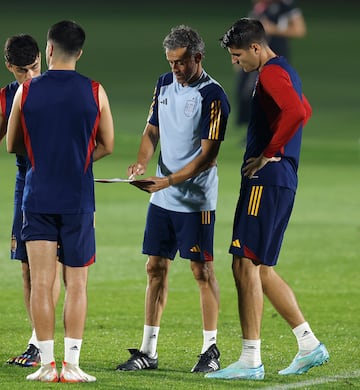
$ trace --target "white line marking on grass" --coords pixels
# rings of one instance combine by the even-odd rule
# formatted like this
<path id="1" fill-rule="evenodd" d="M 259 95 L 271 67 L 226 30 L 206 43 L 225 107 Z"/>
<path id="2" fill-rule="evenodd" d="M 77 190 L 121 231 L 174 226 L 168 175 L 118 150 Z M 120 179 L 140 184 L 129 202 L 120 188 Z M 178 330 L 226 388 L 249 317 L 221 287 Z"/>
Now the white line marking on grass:
<path id="1" fill-rule="evenodd" d="M 347 379 L 356 378 L 360 377 L 360 370 L 355 371 L 351 372 L 341 375 L 338 375 L 330 377 L 325 377 L 312 380 L 309 380 L 291 384 L 277 385 L 269 387 L 263 388 L 263 390 L 281 390 L 294 389 L 301 388 L 307 386 L 314 386 L 319 384 L 323 384 L 332 382 L 336 382 L 340 380 Z"/>

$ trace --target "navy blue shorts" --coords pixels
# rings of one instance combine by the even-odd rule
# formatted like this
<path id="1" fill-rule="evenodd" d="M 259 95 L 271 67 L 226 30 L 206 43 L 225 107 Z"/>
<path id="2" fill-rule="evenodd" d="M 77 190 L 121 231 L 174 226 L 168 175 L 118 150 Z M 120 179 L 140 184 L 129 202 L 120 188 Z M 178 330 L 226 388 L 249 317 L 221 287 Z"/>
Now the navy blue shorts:
<path id="1" fill-rule="evenodd" d="M 48 241 L 57 241 L 59 246 L 58 253 L 61 263 L 68 266 L 75 267 L 81 267 L 90 265 L 95 262 L 95 224 L 94 213 L 72 214 L 41 214 L 28 212 L 24 212 L 23 217 L 22 240 L 27 241 L 45 240 Z"/>
<path id="2" fill-rule="evenodd" d="M 149 205 L 145 229 L 142 253 L 148 255 L 159 256 L 173 260 L 178 250 L 180 257 L 198 262 L 213 261 L 213 246 L 215 215 L 215 210 L 207 211 L 186 213 L 170 211 L 154 205 L 150 203 Z"/>
<path id="3" fill-rule="evenodd" d="M 23 215 L 21 208 L 22 204 L 23 192 L 25 181 L 25 172 L 18 170 L 16 177 L 15 191 L 14 196 L 14 209 L 12 229 L 11 238 L 11 250 L 10 255 L 11 259 L 21 260 L 27 262 L 27 255 L 25 243 L 21 238 L 21 234 Z"/>
<path id="4" fill-rule="evenodd" d="M 14 202 L 14 212 L 12 229 L 11 240 L 11 254 L 10 252 L 11 259 L 21 260 L 27 262 L 27 255 L 25 243 L 21 237 L 22 224 L 23 214 L 21 208 L 21 202 L 19 203 Z"/>
<path id="5" fill-rule="evenodd" d="M 258 263 L 270 266 L 276 265 L 286 228 L 288 224 L 293 207 L 295 195 L 294 191 L 284 187 L 253 185 L 249 179 L 242 185 L 234 219 L 232 241 L 229 252 L 234 255 L 248 258 Z"/>

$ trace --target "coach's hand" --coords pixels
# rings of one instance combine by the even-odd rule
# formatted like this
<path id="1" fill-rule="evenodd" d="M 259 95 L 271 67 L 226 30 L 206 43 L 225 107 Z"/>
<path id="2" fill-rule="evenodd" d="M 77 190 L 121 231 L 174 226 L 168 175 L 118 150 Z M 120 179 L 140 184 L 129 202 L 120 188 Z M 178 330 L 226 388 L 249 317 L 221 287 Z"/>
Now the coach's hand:
<path id="1" fill-rule="evenodd" d="M 138 175 L 142 175 L 145 173 L 146 169 L 146 168 L 143 164 L 137 163 L 136 163 L 129 166 L 127 171 L 129 180 L 130 179 L 135 179 L 135 176 Z"/>
<path id="2" fill-rule="evenodd" d="M 156 192 L 165 188 L 169 187 L 169 181 L 167 177 L 150 177 L 145 179 L 139 180 L 135 180 L 129 183 L 131 184 L 142 190 L 147 192 L 150 193 Z"/>

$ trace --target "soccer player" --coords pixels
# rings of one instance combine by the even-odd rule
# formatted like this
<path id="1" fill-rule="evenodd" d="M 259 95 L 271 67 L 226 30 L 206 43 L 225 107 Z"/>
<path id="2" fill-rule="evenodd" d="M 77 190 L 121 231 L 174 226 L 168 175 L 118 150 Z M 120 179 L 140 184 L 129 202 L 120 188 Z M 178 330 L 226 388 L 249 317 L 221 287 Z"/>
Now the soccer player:
<path id="1" fill-rule="evenodd" d="M 95 262 L 95 237 L 94 216 L 95 206 L 93 174 L 92 170 L 93 162 L 111 153 L 113 148 L 114 138 L 113 120 L 108 99 L 103 87 L 98 83 L 80 74 L 75 70 L 77 62 L 82 55 L 85 33 L 81 26 L 71 21 L 62 21 L 50 27 L 47 35 L 46 58 L 48 70 L 40 76 L 21 85 L 15 95 L 12 109 L 9 119 L 7 137 L 7 148 L 10 153 L 28 154 L 31 167 L 27 170 L 22 208 L 24 217 L 22 237 L 26 244 L 31 272 L 31 312 L 40 349 L 41 367 L 34 373 L 27 376 L 27 380 L 49 382 L 92 382 L 97 379 L 83 371 L 78 367 L 87 310 L 87 285 L 88 267 Z M 55 310 L 51 292 L 54 281 L 59 241 L 60 247 L 59 258 L 63 265 L 63 275 L 66 292 L 64 306 L 65 354 L 59 378 L 54 357 L 54 338 Z"/>
<path id="2" fill-rule="evenodd" d="M 268 43 L 271 49 L 279 56 L 284 56 L 291 64 L 291 40 L 303 38 L 306 34 L 306 23 L 302 11 L 297 5 L 296 0 L 252 0 L 253 6 L 249 16 L 253 18 L 259 19 L 262 23 L 266 33 Z M 245 72 L 238 68 L 237 76 L 236 91 L 238 113 L 237 114 L 237 125 L 248 125 L 250 113 L 251 98 L 256 80 L 257 72 Z"/>
<path id="3" fill-rule="evenodd" d="M 264 366 L 261 359 L 260 342 L 260 335 L 264 293 L 275 308 L 291 327 L 297 340 L 299 350 L 290 366 L 278 372 L 282 375 L 299 374 L 307 372 L 310 368 L 321 365 L 329 359 L 328 351 L 316 337 L 302 314 L 293 291 L 274 269 L 277 261 L 283 238 L 292 210 L 298 180 L 297 175 L 301 145 L 302 129 L 311 115 L 310 104 L 302 92 L 301 81 L 295 70 L 289 65 L 284 57 L 279 57 L 271 50 L 266 41 L 264 28 L 259 20 L 244 18 L 236 22 L 222 37 L 221 44 L 230 53 L 232 64 L 239 64 L 245 72 L 259 71 L 259 75 L 252 103 L 251 119 L 248 127 L 247 142 L 242 168 L 241 189 L 234 219 L 232 243 L 229 250 L 233 257 L 232 268 L 238 295 L 238 304 L 242 333 L 242 350 L 239 360 L 225 368 L 214 373 L 207 374 L 208 378 L 260 380 L 264 378 Z"/>
<path id="4" fill-rule="evenodd" d="M 6 127 L 13 101 L 14 96 L 20 84 L 32 78 L 40 75 L 41 69 L 41 55 L 36 41 L 32 36 L 25 34 L 19 34 L 8 38 L 5 43 L 4 48 L 4 55 L 6 68 L 13 74 L 15 80 L 0 90 L 0 142 L 6 133 Z M 21 260 L 23 283 L 24 299 L 25 305 L 33 331 L 26 350 L 21 355 L 10 358 L 6 363 L 15 364 L 24 367 L 30 367 L 38 365 L 40 358 L 37 339 L 31 315 L 30 306 L 30 295 L 31 291 L 30 272 L 25 243 L 21 238 L 22 216 L 21 208 L 27 163 L 28 159 L 24 156 L 16 155 L 16 161 L 17 169 L 15 185 L 14 204 L 14 212 L 11 239 L 11 259 Z M 58 274 L 54 282 L 53 295 L 54 304 L 56 307 L 60 292 L 60 279 Z M 61 264 L 57 263 L 57 273 L 59 274 Z"/>
<path id="5" fill-rule="evenodd" d="M 216 160 L 225 131 L 230 108 L 227 97 L 222 87 L 204 71 L 202 65 L 205 49 L 204 41 L 195 30 L 187 26 L 181 25 L 173 28 L 163 41 L 166 57 L 172 72 L 161 75 L 156 86 L 147 123 L 144 130 L 137 156 L 137 161 L 128 168 L 129 177 L 144 174 L 158 144 L 161 150 L 155 177 L 150 177 L 141 188 L 152 193 L 148 210 L 142 253 L 149 255 L 146 266 L 148 279 L 145 302 L 145 320 L 142 343 L 140 349 L 130 349 L 131 356 L 128 361 L 119 365 L 116 370 L 128 371 L 146 369 L 154 369 L 158 367 L 157 344 L 161 318 L 167 301 L 168 275 L 171 262 L 178 251 L 181 257 L 190 260 L 190 266 L 200 291 L 200 300 L 203 323 L 203 345 L 198 361 L 190 371 L 195 372 L 208 372 L 218 369 L 220 353 L 216 345 L 219 304 L 219 290 L 213 267 L 213 238 L 218 187 L 217 166 Z"/>

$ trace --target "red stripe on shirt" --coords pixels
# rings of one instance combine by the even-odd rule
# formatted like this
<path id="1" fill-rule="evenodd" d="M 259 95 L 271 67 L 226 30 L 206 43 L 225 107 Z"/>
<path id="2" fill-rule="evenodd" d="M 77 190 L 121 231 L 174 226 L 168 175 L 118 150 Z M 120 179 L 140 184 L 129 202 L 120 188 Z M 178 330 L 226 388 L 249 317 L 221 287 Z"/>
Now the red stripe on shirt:
<path id="1" fill-rule="evenodd" d="M 91 134 L 88 145 L 87 151 L 87 155 L 84 170 L 84 172 L 86 172 L 90 163 L 92 154 L 94 150 L 96 143 L 96 137 L 100 118 L 99 93 L 99 83 L 94 81 L 92 81 L 92 88 L 93 94 L 96 104 L 98 108 L 98 112 Z"/>
<path id="2" fill-rule="evenodd" d="M 6 118 L 6 88 L 2 88 L 0 91 L 0 106 L 2 115 L 5 121 L 6 120 L 9 118 Z"/>
<path id="3" fill-rule="evenodd" d="M 21 105 L 21 120 L 24 137 L 24 142 L 27 152 L 28 158 L 30 161 L 32 168 L 32 170 L 35 170 L 35 164 L 33 151 L 31 145 L 30 138 L 26 124 L 23 112 L 23 106 L 25 102 L 29 92 L 29 88 L 31 80 L 28 81 L 24 83 L 23 84 L 22 98 Z"/>

